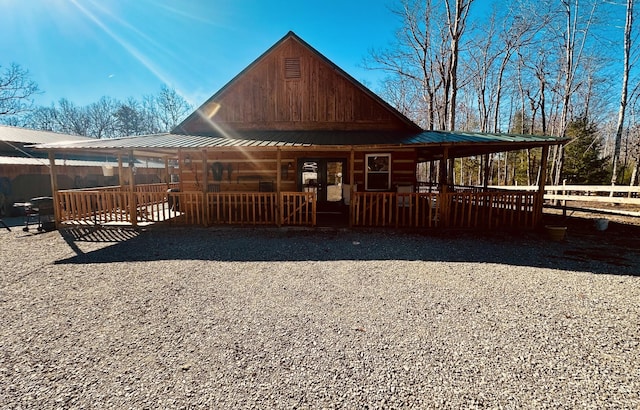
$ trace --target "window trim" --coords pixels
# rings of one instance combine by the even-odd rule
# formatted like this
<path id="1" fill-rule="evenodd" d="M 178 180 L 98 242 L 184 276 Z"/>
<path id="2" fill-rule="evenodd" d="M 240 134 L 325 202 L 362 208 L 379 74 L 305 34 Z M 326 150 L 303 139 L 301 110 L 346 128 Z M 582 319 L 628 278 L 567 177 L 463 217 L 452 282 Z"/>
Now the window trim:
<path id="1" fill-rule="evenodd" d="M 391 153 L 373 153 L 371 154 L 366 154 L 364 163 L 365 179 L 365 191 L 387 191 L 391 190 L 391 168 L 392 160 Z M 371 174 L 380 175 L 387 174 L 387 188 L 370 188 L 369 183 L 369 175 Z M 386 170 L 369 170 L 369 158 L 374 158 L 377 157 L 387 157 L 388 165 Z"/>

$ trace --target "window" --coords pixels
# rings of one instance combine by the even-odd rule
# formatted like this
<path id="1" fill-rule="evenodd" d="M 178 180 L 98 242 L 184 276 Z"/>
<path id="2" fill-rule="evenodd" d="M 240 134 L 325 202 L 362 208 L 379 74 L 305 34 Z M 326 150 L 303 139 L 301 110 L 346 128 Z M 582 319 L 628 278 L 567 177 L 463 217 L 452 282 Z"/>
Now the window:
<path id="1" fill-rule="evenodd" d="M 383 191 L 390 190 L 391 184 L 391 172 L 390 168 L 391 162 L 391 154 L 369 154 L 365 156 L 366 169 L 365 178 L 365 189 L 372 191 Z"/>

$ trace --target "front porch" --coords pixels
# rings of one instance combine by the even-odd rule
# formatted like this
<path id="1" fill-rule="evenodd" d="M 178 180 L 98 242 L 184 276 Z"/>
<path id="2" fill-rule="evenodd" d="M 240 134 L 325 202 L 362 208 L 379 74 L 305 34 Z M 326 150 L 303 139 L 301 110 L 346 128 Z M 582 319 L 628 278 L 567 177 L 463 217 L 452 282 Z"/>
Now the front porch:
<path id="1" fill-rule="evenodd" d="M 178 191 L 178 184 L 139 184 L 133 188 L 126 186 L 101 187 L 93 189 L 61 190 L 54 193 L 56 222 L 58 227 L 83 225 L 100 226 L 122 226 L 137 227 L 160 223 L 175 226 L 256 225 L 285 226 L 318 226 L 318 212 L 315 192 L 226 192 Z M 349 204 L 344 206 L 348 213 L 348 225 L 356 227 L 437 229 L 455 228 L 492 230 L 499 229 L 531 229 L 537 226 L 541 207 L 536 192 L 517 192 L 492 189 L 454 187 L 447 192 L 351 192 Z"/>

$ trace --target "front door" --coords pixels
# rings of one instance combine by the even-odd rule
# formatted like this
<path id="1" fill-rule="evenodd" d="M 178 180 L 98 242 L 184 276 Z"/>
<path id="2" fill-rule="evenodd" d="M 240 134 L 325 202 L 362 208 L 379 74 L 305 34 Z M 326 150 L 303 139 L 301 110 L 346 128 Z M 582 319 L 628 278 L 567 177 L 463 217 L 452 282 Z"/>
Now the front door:
<path id="1" fill-rule="evenodd" d="M 343 189 L 342 191 L 344 173 L 346 169 L 346 160 L 342 159 L 329 159 L 307 158 L 299 160 L 298 167 L 298 178 L 300 190 L 306 192 L 313 192 L 316 194 L 317 208 L 317 212 L 338 213 L 344 213 Z"/>

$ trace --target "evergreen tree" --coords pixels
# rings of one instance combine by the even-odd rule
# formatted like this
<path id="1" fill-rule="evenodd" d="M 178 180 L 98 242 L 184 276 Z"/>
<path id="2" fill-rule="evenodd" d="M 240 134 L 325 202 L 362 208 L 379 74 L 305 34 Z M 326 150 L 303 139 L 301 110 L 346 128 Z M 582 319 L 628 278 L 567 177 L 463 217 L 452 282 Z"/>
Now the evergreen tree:
<path id="1" fill-rule="evenodd" d="M 565 146 L 565 160 L 562 174 L 567 183 L 574 184 L 603 184 L 607 183 L 607 177 L 611 174 L 608 168 L 609 157 L 602 157 L 602 142 L 597 133 L 596 127 L 585 118 L 581 118 L 569 123 L 567 130 L 567 136 L 571 138 L 570 142 Z"/>

